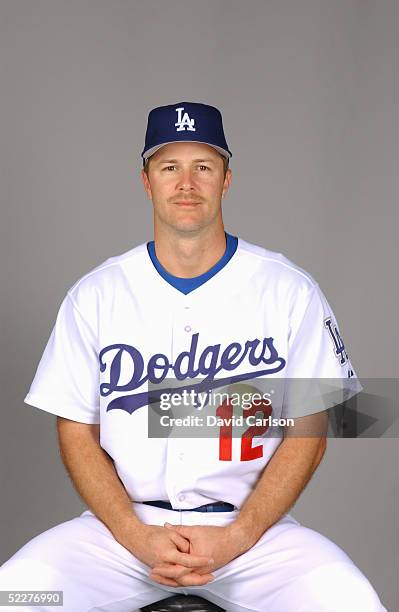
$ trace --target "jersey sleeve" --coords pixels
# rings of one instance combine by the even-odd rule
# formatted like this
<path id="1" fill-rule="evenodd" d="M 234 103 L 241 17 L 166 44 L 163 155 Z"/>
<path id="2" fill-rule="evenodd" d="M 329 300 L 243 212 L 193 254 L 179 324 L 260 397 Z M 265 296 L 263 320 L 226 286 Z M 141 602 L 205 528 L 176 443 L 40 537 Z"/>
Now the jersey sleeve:
<path id="1" fill-rule="evenodd" d="M 310 290 L 304 307 L 293 310 L 292 323 L 289 336 L 287 363 L 287 378 L 283 406 L 284 416 L 302 416 L 315 413 L 341 404 L 360 392 L 363 388 L 352 365 L 335 316 L 319 285 L 315 283 Z"/>
<path id="2" fill-rule="evenodd" d="M 59 416 L 80 422 L 91 424 L 100 423 L 99 393 L 99 379 L 98 356 L 95 336 L 68 292 L 60 306 L 55 323 L 39 363 L 28 393 L 24 399 L 25 403 Z"/>

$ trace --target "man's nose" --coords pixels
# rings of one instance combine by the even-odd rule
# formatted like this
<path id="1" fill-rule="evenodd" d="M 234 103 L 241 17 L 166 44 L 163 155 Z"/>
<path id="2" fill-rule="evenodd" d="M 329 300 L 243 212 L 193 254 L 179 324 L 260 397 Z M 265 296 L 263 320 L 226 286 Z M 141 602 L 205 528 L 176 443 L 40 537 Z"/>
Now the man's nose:
<path id="1" fill-rule="evenodd" d="M 189 168 L 181 170 L 178 181 L 178 185 L 179 189 L 184 190 L 190 190 L 194 189 L 195 182 L 192 170 Z"/>

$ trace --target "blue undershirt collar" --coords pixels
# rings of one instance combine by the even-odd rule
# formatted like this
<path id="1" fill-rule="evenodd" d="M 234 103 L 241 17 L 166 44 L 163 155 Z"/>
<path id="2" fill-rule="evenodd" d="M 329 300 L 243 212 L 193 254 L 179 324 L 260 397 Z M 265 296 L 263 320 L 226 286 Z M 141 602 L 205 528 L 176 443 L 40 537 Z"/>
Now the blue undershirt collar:
<path id="1" fill-rule="evenodd" d="M 172 286 L 185 294 L 189 293 L 206 282 L 216 274 L 230 261 L 237 249 L 238 242 L 238 238 L 225 232 L 226 240 L 226 249 L 224 254 L 216 264 L 206 272 L 203 274 L 193 278 L 181 278 L 173 275 L 166 271 L 164 267 L 160 263 L 155 252 L 155 245 L 154 241 L 147 242 L 147 247 L 149 255 L 154 266 L 160 275 Z"/>

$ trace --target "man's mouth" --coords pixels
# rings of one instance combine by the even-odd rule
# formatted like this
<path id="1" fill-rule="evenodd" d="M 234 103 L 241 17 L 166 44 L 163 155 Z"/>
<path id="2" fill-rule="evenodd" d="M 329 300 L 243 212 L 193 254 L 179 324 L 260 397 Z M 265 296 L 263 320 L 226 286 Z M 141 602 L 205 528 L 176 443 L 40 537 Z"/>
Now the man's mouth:
<path id="1" fill-rule="evenodd" d="M 199 202 L 187 200 L 176 201 L 175 203 L 180 206 L 195 206 L 199 205 Z"/>

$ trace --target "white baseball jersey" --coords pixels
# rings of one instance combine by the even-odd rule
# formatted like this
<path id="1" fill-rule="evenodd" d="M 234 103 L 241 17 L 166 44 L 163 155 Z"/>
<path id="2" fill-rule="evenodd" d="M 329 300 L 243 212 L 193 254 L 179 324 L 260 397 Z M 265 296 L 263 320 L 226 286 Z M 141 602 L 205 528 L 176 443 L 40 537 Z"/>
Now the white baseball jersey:
<path id="1" fill-rule="evenodd" d="M 41 409 L 78 422 L 100 424 L 100 443 L 113 460 L 117 473 L 133 501 L 169 500 L 174 508 L 192 508 L 214 501 L 225 501 L 241 508 L 282 439 L 259 434 L 259 430 L 231 440 L 195 437 L 148 437 L 148 388 L 153 383 L 168 390 L 170 378 L 182 385 L 191 377 L 211 381 L 215 389 L 228 378 L 230 384 L 255 383 L 271 379 L 340 379 L 343 402 L 362 389 L 344 346 L 334 314 L 316 281 L 306 272 L 284 256 L 238 239 L 237 250 L 225 266 L 204 284 L 187 294 L 183 294 L 163 279 L 153 265 L 145 243 L 117 256 L 111 257 L 79 279 L 66 293 L 25 402 Z M 331 406 L 311 401 L 301 406 L 301 414 L 312 414 Z M 283 395 L 274 407 L 281 414 L 286 400 Z"/>

